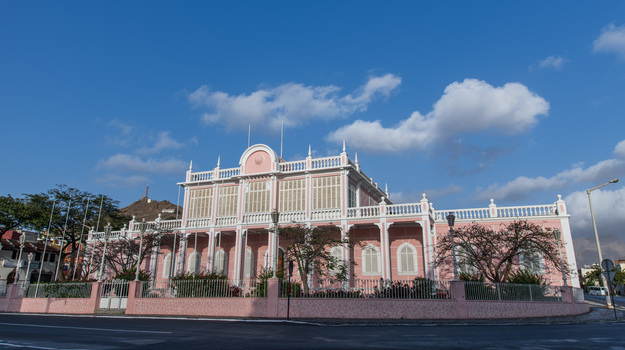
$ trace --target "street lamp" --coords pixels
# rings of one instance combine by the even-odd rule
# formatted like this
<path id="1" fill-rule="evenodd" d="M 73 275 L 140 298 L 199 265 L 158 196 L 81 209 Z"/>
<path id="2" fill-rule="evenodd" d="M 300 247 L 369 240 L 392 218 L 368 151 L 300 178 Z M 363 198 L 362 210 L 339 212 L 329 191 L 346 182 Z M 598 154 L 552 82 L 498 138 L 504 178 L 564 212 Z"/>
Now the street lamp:
<path id="1" fill-rule="evenodd" d="M 279 215 L 280 215 L 276 208 L 274 209 L 271 214 L 272 221 L 274 225 L 274 259 L 273 278 L 277 278 L 278 260 L 278 241 L 277 243 L 278 235 L 278 229 Z"/>
<path id="2" fill-rule="evenodd" d="M 451 212 L 450 211 L 446 218 L 448 223 L 451 241 L 451 245 L 453 261 L 453 266 L 454 280 L 457 281 L 458 279 L 458 267 L 456 255 L 455 250 L 454 233 L 454 229 L 453 229 L 455 221 L 455 215 Z"/>
<path id="3" fill-rule="evenodd" d="M 107 245 L 107 237 L 109 233 L 110 235 L 111 229 L 110 221 L 105 228 L 104 237 L 104 245 L 102 255 L 101 264 L 99 273 L 98 282 L 101 282 L 104 272 L 105 257 Z"/>
<path id="4" fill-rule="evenodd" d="M 559 229 L 555 229 L 553 230 L 554 240 L 555 238 L 557 244 L 561 262 L 561 270 L 563 281 L 564 286 L 567 286 L 567 278 L 565 270 L 563 258 L 560 244 L 561 238 L 562 235 L 560 230 Z"/>
<path id="5" fill-rule="evenodd" d="M 18 259 L 18 263 L 16 269 L 15 281 L 18 282 L 19 280 L 19 271 L 21 267 L 22 263 L 22 256 L 23 248 L 25 244 L 26 235 L 23 232 L 19 239 L 20 247 L 20 251 Z"/>
<path id="6" fill-rule="evenodd" d="M 597 248 L 599 259 L 599 264 L 603 261 L 601 249 L 598 235 L 594 213 L 592 205 L 591 196 L 591 192 L 602 187 L 612 183 L 616 183 L 619 181 L 617 178 L 608 182 L 596 187 L 587 190 L 586 192 L 588 196 L 591 215 L 594 230 L 596 241 Z M 606 306 L 611 307 L 610 295 L 606 295 Z M 607 279 L 603 276 L 604 284 L 607 288 L 608 284 Z"/>

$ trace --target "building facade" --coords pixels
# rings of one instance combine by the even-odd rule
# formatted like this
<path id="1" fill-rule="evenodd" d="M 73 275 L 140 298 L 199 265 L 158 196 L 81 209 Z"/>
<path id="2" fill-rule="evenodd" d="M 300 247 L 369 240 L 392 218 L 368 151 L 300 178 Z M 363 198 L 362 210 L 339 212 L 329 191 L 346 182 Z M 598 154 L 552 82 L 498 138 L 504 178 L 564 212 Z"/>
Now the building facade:
<path id="1" fill-rule="evenodd" d="M 199 172 L 190 167 L 183 182 L 178 183 L 184 191 L 183 209 L 177 220 L 156 220 L 147 224 L 148 228 L 173 233 L 166 244 L 153 248 L 142 268 L 150 272 L 156 282 L 183 273 L 216 272 L 226 274 L 231 280 L 240 281 L 257 276 L 263 269 L 280 270 L 284 265 L 284 249 L 288 242 L 280 242 L 276 235 L 271 213 L 275 211 L 279 213 L 278 225 L 335 226 L 343 237 L 348 233 L 355 246 L 344 245 L 331 248 L 331 254 L 347 262 L 350 279 L 366 279 L 405 280 L 420 277 L 438 280 L 451 279 L 450 266 L 435 265 L 437 237 L 448 234 L 449 228 L 445 219 L 448 212 L 455 212 L 457 227 L 474 223 L 489 225 L 496 229 L 501 225 L 517 220 L 529 220 L 545 227 L 562 231 L 562 256 L 570 272 L 567 278 L 574 287 L 579 285 L 566 203 L 558 196 L 557 202 L 551 204 L 510 207 L 497 207 L 493 201 L 485 208 L 436 210 L 425 194 L 417 203 L 393 204 L 389 199 L 388 193 L 363 172 L 356 157 L 352 162 L 343 145 L 343 153 L 333 157 L 313 158 L 310 151 L 304 160 L 286 162 L 268 146 L 260 144 L 249 147 L 242 155 L 236 168 L 221 169 L 219 161 L 213 170 Z M 545 275 L 547 282 L 561 285 L 563 279 L 559 269 L 549 266 L 539 256 L 526 258 L 526 265 Z M 127 228 L 108 234 L 106 239 L 130 238 L 139 235 L 138 222 L 133 219 Z M 104 238 L 104 232 L 90 232 L 89 240 L 93 245 Z M 470 267 L 460 263 L 460 268 L 470 272 Z"/>

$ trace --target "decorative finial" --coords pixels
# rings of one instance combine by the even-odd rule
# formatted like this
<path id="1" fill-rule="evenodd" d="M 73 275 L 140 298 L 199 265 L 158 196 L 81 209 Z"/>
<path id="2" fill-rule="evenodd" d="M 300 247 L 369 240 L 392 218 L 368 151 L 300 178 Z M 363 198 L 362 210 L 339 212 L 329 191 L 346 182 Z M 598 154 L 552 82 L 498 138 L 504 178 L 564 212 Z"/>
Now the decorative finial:
<path id="1" fill-rule="evenodd" d="M 192 166 L 193 164 L 192 159 L 190 162 L 189 171 L 192 171 Z"/>
<path id="2" fill-rule="evenodd" d="M 387 196 L 388 197 L 389 197 L 388 192 L 388 185 L 389 184 L 385 183 L 385 192 Z"/>
<path id="3" fill-rule="evenodd" d="M 355 164 L 358 165 L 358 159 L 357 152 L 355 152 Z"/>
<path id="4" fill-rule="evenodd" d="M 491 205 L 495 204 L 494 203 L 494 199 L 491 198 L 490 201 Z"/>
<path id="5" fill-rule="evenodd" d="M 309 145 L 308 156 L 309 157 L 311 157 L 311 153 L 312 155 L 311 150 L 311 145 Z"/>
<path id="6" fill-rule="evenodd" d="M 559 194 L 556 196 L 558 197 L 558 201 L 562 200 L 562 196 Z"/>
<path id="7" fill-rule="evenodd" d="M 218 157 L 217 166 L 219 169 L 220 165 L 220 155 Z"/>
<path id="8" fill-rule="evenodd" d="M 426 200 L 426 193 L 424 193 L 422 194 L 423 200 Z"/>
<path id="9" fill-rule="evenodd" d="M 342 152 L 345 153 L 346 151 L 346 144 L 344 138 L 343 141 L 343 145 Z"/>

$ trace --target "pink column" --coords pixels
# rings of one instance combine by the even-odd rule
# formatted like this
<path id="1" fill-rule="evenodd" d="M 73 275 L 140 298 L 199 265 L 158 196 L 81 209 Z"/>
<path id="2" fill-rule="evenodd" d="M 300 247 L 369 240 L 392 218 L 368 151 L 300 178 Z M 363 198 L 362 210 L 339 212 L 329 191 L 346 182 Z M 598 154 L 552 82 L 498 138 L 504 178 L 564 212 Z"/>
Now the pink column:
<path id="1" fill-rule="evenodd" d="M 91 293 L 88 305 L 88 311 L 90 311 L 94 313 L 98 310 L 99 306 L 100 297 L 100 293 L 102 282 L 93 282 L 92 284 Z"/>
<path id="2" fill-rule="evenodd" d="M 469 315 L 468 314 L 468 309 L 466 301 L 465 289 L 465 285 L 463 281 L 450 281 L 451 296 L 453 301 L 455 301 L 455 310 L 454 315 L 456 319 L 467 319 Z"/>
<path id="3" fill-rule="evenodd" d="M 279 313 L 279 299 L 280 287 L 278 278 L 268 278 L 267 297 L 267 318 L 277 318 Z"/>
<path id="4" fill-rule="evenodd" d="M 126 309 L 125 314 L 129 315 L 134 314 L 134 308 L 135 300 L 137 296 L 137 293 L 141 291 L 140 289 L 141 287 L 142 281 L 130 281 L 129 284 L 128 296 Z"/>

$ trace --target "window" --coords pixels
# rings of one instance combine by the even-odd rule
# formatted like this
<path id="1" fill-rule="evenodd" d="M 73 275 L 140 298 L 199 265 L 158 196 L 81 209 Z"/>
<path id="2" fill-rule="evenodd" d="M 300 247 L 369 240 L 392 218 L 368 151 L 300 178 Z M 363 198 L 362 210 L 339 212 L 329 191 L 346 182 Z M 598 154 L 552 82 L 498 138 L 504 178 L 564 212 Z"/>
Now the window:
<path id="1" fill-rule="evenodd" d="M 220 188 L 219 195 L 219 204 L 218 217 L 224 217 L 235 216 L 237 213 L 238 189 L 238 186 L 226 186 Z"/>
<path id="2" fill-rule="evenodd" d="M 313 210 L 326 209 L 333 209 L 340 208 L 340 177 L 337 175 L 331 176 L 313 178 L 313 193 L 312 204 Z"/>
<path id="3" fill-rule="evenodd" d="M 337 262 L 337 264 L 343 264 L 343 259 L 344 261 L 343 254 L 343 247 L 341 246 L 336 246 L 332 248 L 331 247 L 330 254 Z M 335 267 L 335 268 L 330 270 L 330 275 L 336 275 L 340 273 L 341 271 L 340 266 Z"/>
<path id="4" fill-rule="evenodd" d="M 403 243 L 399 248 L 397 252 L 398 270 L 398 274 L 416 274 L 418 266 L 417 265 L 417 258 L 416 249 L 411 245 L 407 243 Z"/>
<path id="5" fill-rule="evenodd" d="M 455 247 L 456 251 L 456 258 L 458 266 L 458 272 L 461 273 L 471 275 L 478 275 L 479 272 L 472 259 L 471 256 L 465 247 L 460 246 L 456 245 Z"/>
<path id="6" fill-rule="evenodd" d="M 251 182 L 246 185 L 245 191 L 246 209 L 246 213 L 264 213 L 269 212 L 271 181 L 258 181 L 256 182 Z"/>
<path id="7" fill-rule="evenodd" d="M 355 185 L 351 183 L 349 184 L 348 197 L 348 205 L 350 208 L 357 207 L 357 190 Z"/>
<path id="8" fill-rule="evenodd" d="M 286 212 L 305 211 L 305 179 L 297 179 L 295 180 L 287 180 L 280 182 L 280 187 L 279 198 L 280 204 L 279 208 L 280 212 Z"/>
<path id="9" fill-rule="evenodd" d="M 227 270 L 228 262 L 227 255 L 224 250 L 220 250 L 216 252 L 215 257 L 215 265 L 214 272 L 219 274 L 223 274 L 225 275 L 227 274 Z"/>
<path id="10" fill-rule="evenodd" d="M 189 218 L 206 218 L 211 216 L 212 196 L 213 192 L 213 188 L 204 188 L 202 189 L 190 189 L 189 194 Z"/>
<path id="11" fill-rule="evenodd" d="M 201 268 L 201 254 L 196 251 L 194 251 L 194 252 L 190 254 L 188 261 L 187 268 L 187 272 L 190 274 L 196 274 L 200 272 Z"/>
<path id="12" fill-rule="evenodd" d="M 373 245 L 369 245 L 363 248 L 362 254 L 363 274 L 367 275 L 375 275 L 380 274 L 381 270 L 380 265 L 380 251 L 378 247 Z"/>
<path id="13" fill-rule="evenodd" d="M 172 258 L 172 254 L 170 253 L 169 253 L 164 257 L 163 262 L 162 277 L 165 278 L 169 278 L 171 269 Z"/>
<path id="14" fill-rule="evenodd" d="M 544 261 L 543 257 L 541 253 L 537 251 L 523 251 L 519 256 L 520 264 L 521 268 L 529 271 L 535 274 L 544 274 Z"/>

